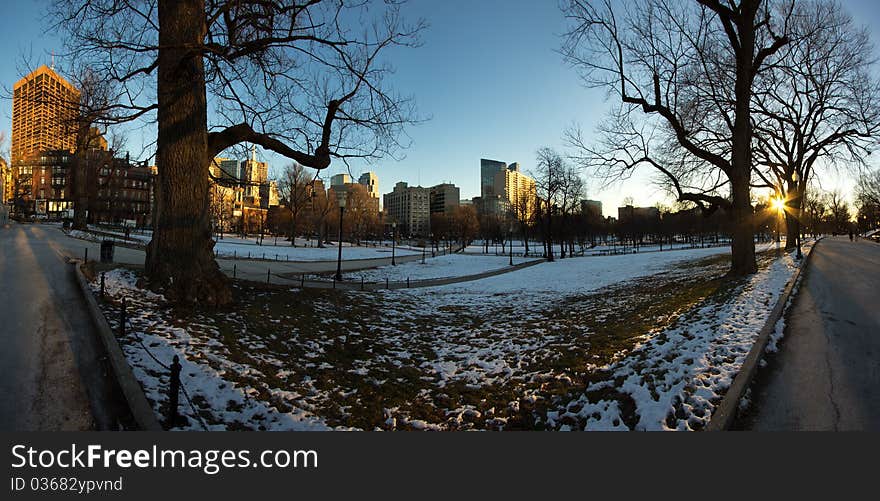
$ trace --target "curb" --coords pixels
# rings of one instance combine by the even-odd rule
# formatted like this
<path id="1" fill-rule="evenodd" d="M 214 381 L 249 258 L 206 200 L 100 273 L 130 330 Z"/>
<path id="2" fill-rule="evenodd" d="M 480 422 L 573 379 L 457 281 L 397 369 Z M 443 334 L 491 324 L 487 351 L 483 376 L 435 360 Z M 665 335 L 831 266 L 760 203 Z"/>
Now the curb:
<path id="1" fill-rule="evenodd" d="M 92 293 L 80 268 L 79 260 L 73 260 L 78 284 L 87 304 L 87 309 L 97 329 L 102 342 L 105 348 L 115 377 L 139 429 L 145 431 L 163 431 L 139 383 L 134 376 L 130 366 L 126 360 L 117 340 Z"/>
<path id="2" fill-rule="evenodd" d="M 761 358 L 778 321 L 784 313 L 786 305 L 795 287 L 799 282 L 801 274 L 808 264 L 813 252 L 822 239 L 820 238 L 814 244 L 809 254 L 807 254 L 784 290 L 759 333 L 758 337 L 743 362 L 742 366 L 710 419 L 704 431 L 726 431 L 730 429 L 737 415 L 737 410 L 741 399 L 750 385 L 756 373 Z"/>

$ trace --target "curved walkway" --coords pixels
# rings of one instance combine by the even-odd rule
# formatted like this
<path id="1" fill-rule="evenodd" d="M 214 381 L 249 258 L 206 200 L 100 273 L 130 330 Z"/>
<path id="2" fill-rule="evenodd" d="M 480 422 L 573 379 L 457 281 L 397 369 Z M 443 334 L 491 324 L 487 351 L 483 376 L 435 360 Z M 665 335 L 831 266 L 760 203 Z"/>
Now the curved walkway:
<path id="1" fill-rule="evenodd" d="M 298 275 L 294 273 L 271 274 L 267 269 L 266 276 L 266 281 L 271 284 L 292 285 L 303 288 L 337 289 L 346 290 L 369 291 L 431 287 L 472 281 L 513 272 L 539 264 L 545 261 L 543 258 L 534 260 L 476 274 L 454 277 L 447 277 L 432 279 L 376 282 L 354 281 L 326 281 L 310 279 L 305 279 L 303 274 Z"/>

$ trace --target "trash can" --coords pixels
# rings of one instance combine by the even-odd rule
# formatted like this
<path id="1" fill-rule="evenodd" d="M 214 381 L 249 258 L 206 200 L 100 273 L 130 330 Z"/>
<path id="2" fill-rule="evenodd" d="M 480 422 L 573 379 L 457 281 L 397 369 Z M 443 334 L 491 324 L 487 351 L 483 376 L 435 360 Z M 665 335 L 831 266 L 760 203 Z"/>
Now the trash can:
<path id="1" fill-rule="evenodd" d="M 101 247 L 100 251 L 102 263 L 112 263 L 114 254 L 114 242 L 110 240 L 103 240 L 101 243 Z"/>

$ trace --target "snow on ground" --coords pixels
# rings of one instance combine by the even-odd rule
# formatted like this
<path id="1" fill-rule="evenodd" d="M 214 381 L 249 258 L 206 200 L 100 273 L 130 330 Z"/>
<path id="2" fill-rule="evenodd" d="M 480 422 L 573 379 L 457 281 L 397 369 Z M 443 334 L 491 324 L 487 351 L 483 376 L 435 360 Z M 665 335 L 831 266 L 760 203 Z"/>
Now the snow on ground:
<path id="1" fill-rule="evenodd" d="M 280 260 L 284 261 L 304 261 L 308 262 L 321 261 L 336 261 L 338 256 L 337 242 L 328 243 L 324 248 L 317 247 L 315 240 L 297 239 L 297 247 L 291 246 L 288 241 L 279 239 L 276 245 L 274 237 L 263 239 L 263 245 L 257 245 L 258 239 L 254 237 L 244 238 L 225 235 L 223 239 L 216 239 L 214 250 L 217 257 L 224 258 Z M 343 260 L 391 258 L 393 249 L 389 246 L 355 246 L 347 242 L 343 242 Z M 93 233 L 76 230 L 72 230 L 67 234 L 74 238 L 96 242 L 104 241 L 107 237 Z M 421 248 L 411 248 L 404 246 L 393 251 L 398 256 L 421 254 Z M 139 233 L 132 232 L 129 237 L 145 244 L 153 238 L 151 232 Z M 95 230 L 124 238 L 124 233 L 94 227 Z"/>
<path id="2" fill-rule="evenodd" d="M 465 253 L 480 254 L 505 255 L 510 250 L 507 244 L 503 247 L 499 244 L 489 243 L 488 250 L 482 242 L 474 242 L 465 248 Z M 632 249 L 632 245 L 628 243 L 626 245 L 610 243 L 600 243 L 593 247 L 587 245 L 584 249 L 577 245 L 575 247 L 575 252 L 578 256 L 582 252 L 586 255 L 604 252 L 615 251 L 622 251 L 625 249 Z M 677 243 L 673 244 L 663 244 L 662 249 L 663 251 L 671 249 L 692 249 L 701 247 L 699 243 L 692 244 L 688 243 Z M 543 251 L 542 243 L 539 241 L 529 241 L 529 248 L 530 254 L 535 254 L 540 255 Z M 645 244 L 638 247 L 640 252 L 659 251 L 661 246 L 653 244 Z M 523 241 L 513 240 L 513 252 L 522 254 L 525 249 L 525 245 Z M 717 244 L 707 241 L 705 245 L 730 245 L 723 242 Z M 558 255 L 559 249 L 558 245 L 554 247 L 554 252 Z"/>
<path id="3" fill-rule="evenodd" d="M 467 276 L 510 267 L 508 256 L 482 256 L 455 254 L 440 256 L 432 258 L 428 252 L 424 265 L 421 261 L 412 261 L 394 266 L 389 265 L 347 274 L 347 279 L 358 281 L 362 279 L 367 282 L 383 282 L 387 279 L 392 282 L 399 281 L 432 279 Z M 533 260 L 532 259 L 514 258 L 514 265 Z"/>
<path id="4" fill-rule="evenodd" d="M 214 250 L 218 257 L 236 257 L 242 259 L 250 258 L 255 259 L 276 259 L 276 255 L 282 261 L 336 261 L 338 256 L 338 248 L 336 243 L 326 244 L 325 248 L 300 246 L 294 247 L 288 244 L 290 243 L 274 245 L 274 239 L 265 239 L 262 246 L 229 241 L 225 238 L 216 242 Z M 392 258 L 392 247 L 358 247 L 343 242 L 342 260 L 385 258 Z M 414 254 L 417 253 L 410 250 L 397 248 L 394 253 L 398 256 Z"/>
<path id="5" fill-rule="evenodd" d="M 114 333 L 118 328 L 118 302 L 125 296 L 128 306 L 130 324 L 125 337 L 119 339 L 125 355 L 155 412 L 158 420 L 162 423 L 170 376 L 170 366 L 174 355 L 180 356 L 181 380 L 184 391 L 197 407 L 210 409 L 213 418 L 207 421 L 204 427 L 185 396 L 181 393 L 179 409 L 181 414 L 187 417 L 189 424 L 176 429 L 220 431 L 239 428 L 284 431 L 329 429 L 321 419 L 302 409 L 294 408 L 284 412 L 255 397 L 260 389 L 232 384 L 227 376 L 253 370 L 211 353 L 205 348 L 222 349 L 222 345 L 213 339 L 197 338 L 190 335 L 187 329 L 170 325 L 157 310 L 137 308 L 146 301 L 153 306 L 164 301 L 161 296 L 135 287 L 136 278 L 132 272 L 120 269 L 105 272 L 105 289 L 108 296 L 114 298 L 114 304 L 102 303 L 102 308 Z M 94 293 L 99 293 L 100 287 L 97 282 L 91 285 Z"/>
<path id="6" fill-rule="evenodd" d="M 690 249 L 672 252 L 579 257 L 563 259 L 547 262 L 512 273 L 495 276 L 476 281 L 423 289 L 394 291 L 394 293 L 412 295 L 435 307 L 443 306 L 451 301 L 471 307 L 490 310 L 497 304 L 518 304 L 530 309 L 558 301 L 562 297 L 588 293 L 612 284 L 661 272 L 681 263 L 729 253 L 727 246 L 701 249 Z M 756 253 L 772 248 L 772 244 L 756 245 Z"/>
<path id="7" fill-rule="evenodd" d="M 690 311 L 651 313 L 648 305 L 657 298 L 723 274 L 724 262 L 699 260 L 728 252 L 725 247 L 671 252 L 567 259 L 477 281 L 432 288 L 373 292 L 306 290 L 268 291 L 237 284 L 237 307 L 225 313 L 206 311 L 178 320 L 163 306 L 161 297 L 133 290 L 134 275 L 123 271 L 107 276 L 110 295 L 126 294 L 133 308 L 132 321 L 145 346 L 165 363 L 176 353 L 184 359 L 185 385 L 212 429 L 307 429 L 344 426 L 365 429 L 683 429 L 700 429 L 733 377 L 795 266 L 788 254 L 768 262 L 761 272 L 722 295 L 698 300 Z M 158 413 L 168 374 L 155 364 L 132 333 L 123 340 L 124 350 Z M 652 327 L 632 333 L 603 349 L 602 326 L 644 311 L 659 317 L 632 320 Z M 479 256 L 448 256 L 448 267 L 489 266 L 495 256 L 485 256 L 469 265 L 461 261 Z M 193 412 L 183 409 L 191 418 L 188 429 L 200 429 Z M 116 315 L 113 305 L 106 310 L 111 321 Z"/>
<path id="8" fill-rule="evenodd" d="M 770 313 L 800 263 L 789 254 L 784 254 L 721 298 L 711 300 L 680 318 L 673 326 L 653 335 L 621 360 L 601 369 L 604 377 L 593 381 L 580 396 L 558 411 L 555 421 L 571 420 L 581 425 L 583 430 L 600 430 L 619 429 L 623 420 L 613 403 L 627 401 L 634 405 L 638 421 L 632 424 L 635 430 L 701 430 L 708 422 L 716 405 L 732 382 Z M 813 249 L 811 242 L 804 245 L 804 254 Z"/>

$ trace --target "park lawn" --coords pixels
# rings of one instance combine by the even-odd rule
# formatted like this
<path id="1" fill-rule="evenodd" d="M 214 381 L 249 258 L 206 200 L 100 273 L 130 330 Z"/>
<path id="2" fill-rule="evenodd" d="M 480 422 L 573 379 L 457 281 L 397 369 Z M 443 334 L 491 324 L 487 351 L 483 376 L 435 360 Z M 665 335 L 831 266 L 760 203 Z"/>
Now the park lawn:
<path id="1" fill-rule="evenodd" d="M 621 281 L 589 292 L 563 293 L 554 301 L 537 301 L 535 310 L 522 311 L 529 298 L 491 305 L 491 312 L 474 306 L 474 299 L 433 301 L 427 295 L 410 292 L 348 292 L 309 289 L 304 290 L 235 283 L 235 306 L 225 310 L 171 310 L 160 296 L 136 290 L 137 272 L 122 270 L 110 271 L 105 309 L 112 324 L 122 295 L 128 297 L 132 332 L 123 340 L 125 351 L 157 412 L 162 412 L 167 374 L 145 351 L 168 363 L 175 353 L 184 359 L 184 387 L 190 387 L 195 409 L 183 407 L 182 412 L 191 418 L 185 429 L 550 429 L 573 423 L 574 419 L 553 420 L 555 409 L 585 389 L 604 369 L 625 358 L 633 349 L 675 323 L 680 316 L 732 285 L 720 279 L 727 265 L 727 255 L 715 255 L 678 264 L 667 271 Z M 638 422 L 635 404 L 620 397 L 617 423 L 631 429 Z M 566 266 L 590 266 L 595 261 L 572 261 Z"/>

